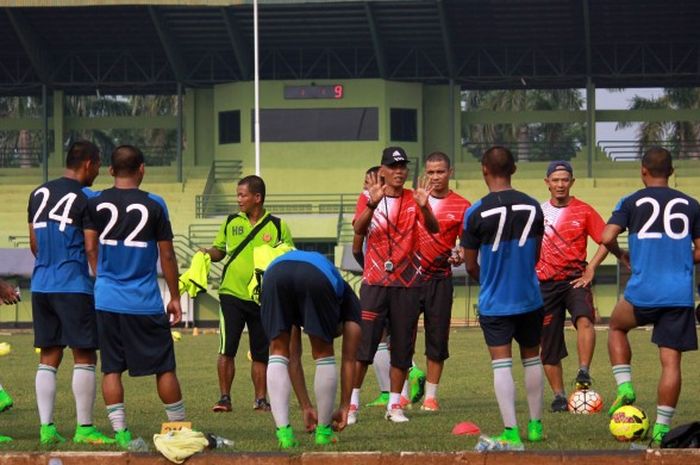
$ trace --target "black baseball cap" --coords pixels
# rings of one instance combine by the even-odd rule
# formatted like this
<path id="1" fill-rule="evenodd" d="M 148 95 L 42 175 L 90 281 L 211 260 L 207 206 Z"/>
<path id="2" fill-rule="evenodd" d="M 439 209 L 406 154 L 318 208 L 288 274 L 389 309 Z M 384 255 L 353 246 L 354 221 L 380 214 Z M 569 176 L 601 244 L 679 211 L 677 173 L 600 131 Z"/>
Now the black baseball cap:
<path id="1" fill-rule="evenodd" d="M 548 177 L 553 173 L 557 171 L 568 171 L 573 177 L 573 170 L 572 166 L 568 161 L 562 160 L 557 160 L 551 162 L 547 168 L 546 177 Z"/>
<path id="2" fill-rule="evenodd" d="M 400 147 L 396 146 L 391 146 L 384 149 L 382 154 L 381 165 L 389 166 L 398 163 L 408 163 L 410 162 L 404 149 Z"/>

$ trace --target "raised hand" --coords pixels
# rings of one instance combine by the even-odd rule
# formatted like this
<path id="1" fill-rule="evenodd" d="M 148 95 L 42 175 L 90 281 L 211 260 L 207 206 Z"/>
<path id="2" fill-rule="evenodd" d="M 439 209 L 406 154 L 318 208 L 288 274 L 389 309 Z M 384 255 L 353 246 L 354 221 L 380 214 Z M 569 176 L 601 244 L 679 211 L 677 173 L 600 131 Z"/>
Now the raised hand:
<path id="1" fill-rule="evenodd" d="M 0 299 L 3 303 L 8 304 L 14 304 L 18 302 L 19 298 L 14 288 L 9 284 L 5 282 L 0 280 Z"/>
<path id="2" fill-rule="evenodd" d="M 367 189 L 369 196 L 369 202 L 374 205 L 377 205 L 385 195 L 385 185 L 381 177 L 378 173 L 373 173 L 368 174 L 367 183 Z"/>
<path id="3" fill-rule="evenodd" d="M 422 176 L 418 186 L 413 192 L 415 202 L 417 203 L 419 207 L 425 207 L 428 203 L 430 193 L 433 191 L 434 187 L 427 176 Z"/>

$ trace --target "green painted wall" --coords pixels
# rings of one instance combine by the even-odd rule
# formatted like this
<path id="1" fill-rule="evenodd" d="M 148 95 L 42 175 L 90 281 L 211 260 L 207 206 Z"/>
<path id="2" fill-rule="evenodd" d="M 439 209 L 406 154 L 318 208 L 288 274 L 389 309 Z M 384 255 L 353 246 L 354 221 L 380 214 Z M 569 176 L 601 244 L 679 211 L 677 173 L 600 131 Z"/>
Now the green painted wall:
<path id="1" fill-rule="evenodd" d="M 452 96 L 450 96 L 450 87 L 445 85 L 423 85 L 423 155 L 436 151 L 442 151 L 455 160 L 455 152 L 460 152 L 461 126 L 460 93 L 459 86 L 454 86 Z M 451 144 L 451 126 L 454 122 L 454 132 Z"/>

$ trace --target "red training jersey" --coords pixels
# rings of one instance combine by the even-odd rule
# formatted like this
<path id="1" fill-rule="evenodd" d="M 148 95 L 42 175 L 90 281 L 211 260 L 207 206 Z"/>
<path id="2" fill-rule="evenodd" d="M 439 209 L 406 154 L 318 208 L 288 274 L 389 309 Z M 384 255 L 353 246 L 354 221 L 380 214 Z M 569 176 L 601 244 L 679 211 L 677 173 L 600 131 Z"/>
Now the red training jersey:
<path id="1" fill-rule="evenodd" d="M 414 202 L 412 190 L 404 189 L 402 195 L 398 197 L 385 196 L 379 203 L 373 214 L 366 236 L 366 246 L 363 279 L 365 284 L 389 287 L 413 287 L 419 284 L 422 271 L 421 264 L 418 253 L 418 234 L 417 223 L 423 222 L 419 206 Z M 353 223 L 367 207 L 368 196 L 362 193 L 358 199 Z M 391 261 L 394 269 L 390 272 L 386 271 L 385 266 L 386 261 Z"/>
<path id="2" fill-rule="evenodd" d="M 429 201 L 431 209 L 439 224 L 439 233 L 432 234 L 426 229 L 423 222 L 419 222 L 419 248 L 424 270 L 423 276 L 427 279 L 440 279 L 452 276 L 452 267 L 448 261 L 456 244 L 456 240 L 461 232 L 465 212 L 471 205 L 469 201 L 454 192 L 450 191 L 447 196 L 440 198 L 430 196 Z"/>
<path id="3" fill-rule="evenodd" d="M 550 200 L 541 204 L 545 219 L 545 228 L 539 261 L 536 266 L 537 275 L 540 281 L 573 279 L 581 276 L 587 264 L 587 239 L 589 235 L 596 243 L 600 244 L 605 222 L 597 212 L 589 205 L 573 197 L 566 207 L 555 207 Z"/>

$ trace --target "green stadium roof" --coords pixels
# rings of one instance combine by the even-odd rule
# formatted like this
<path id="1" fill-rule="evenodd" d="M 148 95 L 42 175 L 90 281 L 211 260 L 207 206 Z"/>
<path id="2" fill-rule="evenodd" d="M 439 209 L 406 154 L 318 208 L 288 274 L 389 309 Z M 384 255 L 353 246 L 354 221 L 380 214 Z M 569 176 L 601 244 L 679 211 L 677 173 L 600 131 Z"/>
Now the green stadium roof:
<path id="1" fill-rule="evenodd" d="M 469 89 L 584 87 L 589 77 L 597 87 L 700 86 L 700 1 L 666 0 L 477 0 L 260 1 L 260 71 L 262 79 L 291 80 L 335 80 L 369 78 L 436 83 L 454 82 Z M 0 11 L 0 95 L 37 93 L 42 84 L 71 93 L 172 93 L 178 82 L 189 88 L 253 79 L 253 24 L 252 1 L 183 0 L 159 1 L 69 1 L 28 0 L 11 2 Z"/>

